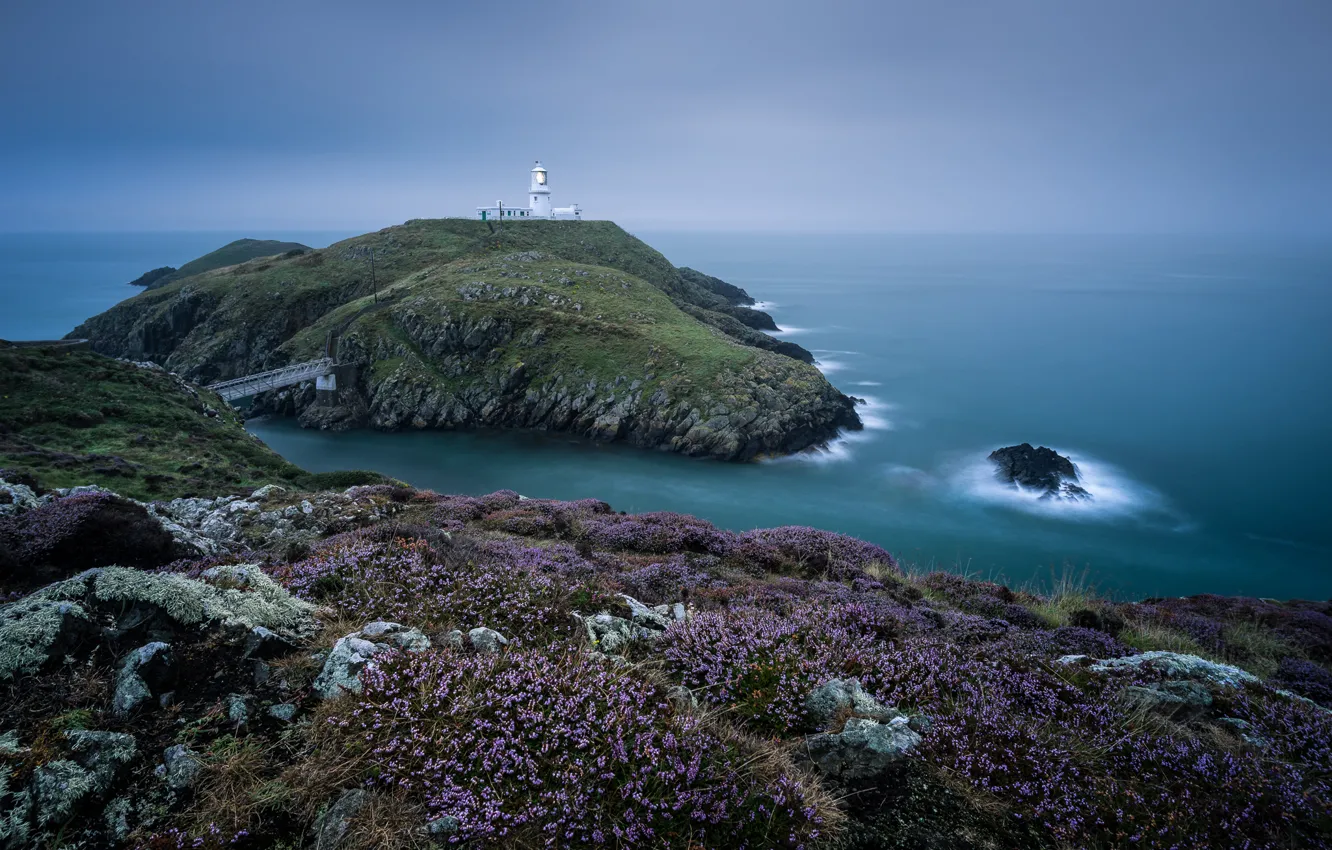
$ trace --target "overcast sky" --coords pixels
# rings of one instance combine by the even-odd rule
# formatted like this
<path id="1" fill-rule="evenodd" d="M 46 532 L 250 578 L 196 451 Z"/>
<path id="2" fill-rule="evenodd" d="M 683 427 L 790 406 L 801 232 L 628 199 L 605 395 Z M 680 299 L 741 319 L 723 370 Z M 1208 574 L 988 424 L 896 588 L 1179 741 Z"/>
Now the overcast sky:
<path id="1" fill-rule="evenodd" d="M 374 228 L 413 218 L 463 215 L 496 199 L 526 204 L 527 171 L 538 157 L 549 168 L 555 204 L 581 203 L 589 215 L 644 229 L 967 231 L 1332 231 L 1332 2 L 1328 0 L 1000 0 L 684 2 L 497 2 L 94 0 L 7 0 L 0 11 L 0 230 Z"/>

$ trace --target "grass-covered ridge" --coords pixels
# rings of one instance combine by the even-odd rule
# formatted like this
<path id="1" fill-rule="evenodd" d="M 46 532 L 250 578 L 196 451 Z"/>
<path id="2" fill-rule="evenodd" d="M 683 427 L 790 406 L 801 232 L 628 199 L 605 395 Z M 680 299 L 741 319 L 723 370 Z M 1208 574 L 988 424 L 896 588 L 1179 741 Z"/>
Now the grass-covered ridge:
<path id="1" fill-rule="evenodd" d="M 315 486 L 318 479 L 286 461 L 244 430 L 240 415 L 217 395 L 193 386 L 162 370 L 139 366 L 88 352 L 59 348 L 0 349 L 0 471 L 0 475 L 32 480 L 42 489 L 96 483 L 136 499 L 145 500 L 194 495 L 217 495 L 269 483 Z M 349 484 L 383 479 L 370 473 Z"/>
<path id="2" fill-rule="evenodd" d="M 531 222 L 494 224 L 460 219 L 412 221 L 304 254 L 263 258 L 177 280 L 128 300 L 74 330 L 107 354 L 152 359 L 204 384 L 318 356 L 330 334 L 341 335 L 340 360 L 358 366 L 355 384 L 345 388 L 338 412 L 317 411 L 302 420 L 381 427 L 537 427 L 733 459 L 806 448 L 858 423 L 850 400 L 831 387 L 803 350 L 753 329 L 772 325 L 770 317 L 743 306 L 745 292 L 708 276 L 674 267 L 662 255 L 609 222 Z M 315 399 L 306 391 L 268 409 L 305 413 Z"/>
<path id="3" fill-rule="evenodd" d="M 178 269 L 163 267 L 149 271 L 130 284 L 154 288 L 164 286 L 172 280 L 189 277 L 220 268 L 231 266 L 257 258 L 289 253 L 300 254 L 312 249 L 300 243 L 274 240 L 259 240 L 243 237 L 185 264 Z"/>

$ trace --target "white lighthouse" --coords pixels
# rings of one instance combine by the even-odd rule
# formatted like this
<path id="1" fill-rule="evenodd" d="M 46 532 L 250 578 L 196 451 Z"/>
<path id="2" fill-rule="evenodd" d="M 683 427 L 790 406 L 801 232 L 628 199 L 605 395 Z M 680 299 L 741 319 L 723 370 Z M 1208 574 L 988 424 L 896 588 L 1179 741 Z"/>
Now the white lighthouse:
<path id="1" fill-rule="evenodd" d="M 582 211 L 577 204 L 566 207 L 552 207 L 548 173 L 538 160 L 530 173 L 529 204 L 526 208 L 507 205 L 498 200 L 495 206 L 476 207 L 477 219 L 484 220 L 544 219 L 551 220 L 581 220 Z"/>
<path id="2" fill-rule="evenodd" d="M 548 218 L 552 217 L 552 212 L 548 173 L 538 160 L 535 166 L 531 171 L 530 196 L 530 209 L 532 217 Z"/>

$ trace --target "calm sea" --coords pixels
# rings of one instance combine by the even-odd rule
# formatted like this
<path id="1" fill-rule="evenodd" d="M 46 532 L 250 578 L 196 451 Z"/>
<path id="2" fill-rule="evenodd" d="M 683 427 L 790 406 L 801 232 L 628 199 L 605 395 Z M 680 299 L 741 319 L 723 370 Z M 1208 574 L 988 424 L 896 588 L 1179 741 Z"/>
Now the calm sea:
<path id="1" fill-rule="evenodd" d="M 882 543 L 905 562 L 1025 583 L 1085 570 L 1102 590 L 1136 595 L 1208 592 L 1315 598 L 1332 597 L 1332 292 L 1332 243 L 1273 238 L 639 234 L 669 258 L 746 287 L 772 313 L 786 337 L 814 351 L 826 375 L 845 392 L 864 398 L 867 429 L 808 456 L 742 467 L 548 435 L 505 433 L 322 434 L 281 421 L 254 421 L 250 427 L 280 453 L 308 469 L 372 468 L 442 492 L 482 493 L 506 487 L 534 497 L 598 497 L 628 511 L 673 510 L 696 514 L 731 529 L 807 523 Z M 351 233 L 238 233 L 0 235 L 0 337 L 54 337 L 132 292 L 124 283 L 156 265 L 177 265 L 239 236 L 293 239 L 319 247 Z M 984 458 L 995 447 L 1026 440 L 1073 456 L 1094 499 L 1080 504 L 1042 502 L 996 484 Z"/>

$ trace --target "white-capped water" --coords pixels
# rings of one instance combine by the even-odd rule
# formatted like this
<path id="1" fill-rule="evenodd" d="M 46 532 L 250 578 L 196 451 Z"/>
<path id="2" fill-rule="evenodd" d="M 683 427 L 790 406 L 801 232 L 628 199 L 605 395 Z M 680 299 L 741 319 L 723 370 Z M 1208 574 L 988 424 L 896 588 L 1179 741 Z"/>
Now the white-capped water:
<path id="1" fill-rule="evenodd" d="M 949 464 L 940 473 L 950 497 L 1022 512 L 1050 519 L 1062 520 L 1108 522 L 1132 519 L 1156 523 L 1165 527 L 1184 528 L 1188 525 L 1173 509 L 1164 495 L 1146 483 L 1134 479 L 1113 465 L 1079 452 L 1055 448 L 1073 462 L 1078 474 L 1077 484 L 1089 493 L 1088 498 L 1072 498 L 1004 481 L 998 476 L 996 463 L 988 459 L 988 451 L 981 451 Z"/>

